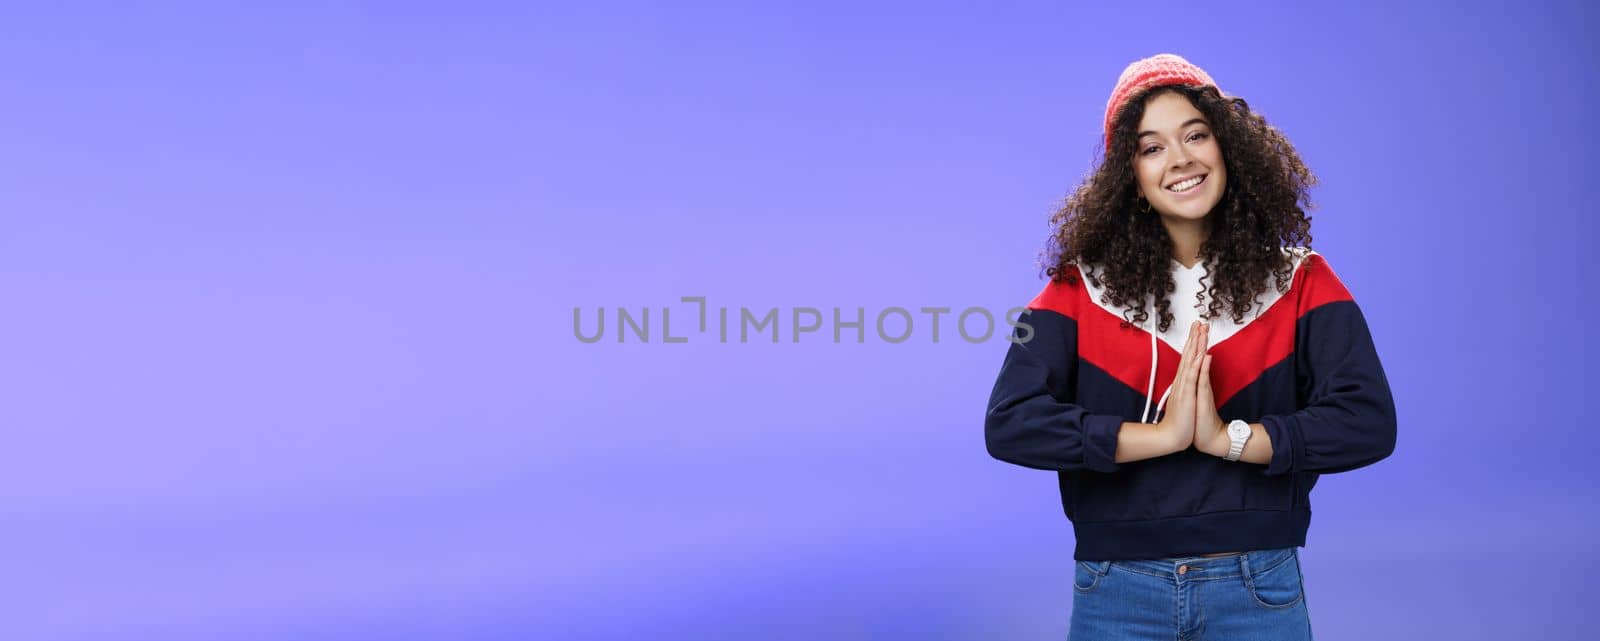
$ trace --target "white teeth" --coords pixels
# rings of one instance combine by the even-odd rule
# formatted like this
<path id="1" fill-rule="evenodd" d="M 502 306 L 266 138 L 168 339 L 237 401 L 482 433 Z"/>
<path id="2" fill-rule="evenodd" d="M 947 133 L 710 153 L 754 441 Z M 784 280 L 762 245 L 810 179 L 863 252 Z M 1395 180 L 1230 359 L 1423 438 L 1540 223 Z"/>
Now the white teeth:
<path id="1" fill-rule="evenodd" d="M 1204 176 L 1202 175 L 1173 185 L 1167 188 L 1171 191 L 1178 192 L 1184 192 L 1196 186 L 1202 182 Z"/>

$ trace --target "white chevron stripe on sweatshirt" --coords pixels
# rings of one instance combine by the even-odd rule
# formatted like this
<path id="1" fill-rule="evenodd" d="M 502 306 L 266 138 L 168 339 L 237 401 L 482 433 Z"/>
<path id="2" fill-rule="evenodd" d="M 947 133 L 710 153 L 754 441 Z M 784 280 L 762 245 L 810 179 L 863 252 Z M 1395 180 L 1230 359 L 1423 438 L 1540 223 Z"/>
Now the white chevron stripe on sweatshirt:
<path id="1" fill-rule="evenodd" d="M 1169 295 L 1170 309 L 1174 316 L 1174 321 L 1165 332 L 1156 333 L 1157 337 L 1175 351 L 1181 352 L 1190 324 L 1201 319 L 1200 314 L 1209 300 L 1197 301 L 1196 295 L 1201 291 L 1201 277 L 1207 272 L 1208 266 L 1202 262 L 1188 269 L 1175 259 L 1169 259 L 1176 290 Z M 1255 306 L 1244 317 L 1242 322 L 1235 323 L 1225 308 L 1219 311 L 1219 316 L 1210 320 L 1208 349 L 1235 335 L 1256 319 L 1287 293 L 1276 288 L 1275 278 L 1269 275 L 1264 292 L 1257 297 Z M 1084 278 L 1084 282 L 1091 300 L 1108 312 L 1120 318 L 1132 318 L 1132 308 L 1115 306 L 1101 301 L 1106 289 Z M 1291 274 L 1297 271 L 1306 257 L 1317 252 L 1303 247 L 1283 247 L 1283 251 L 1291 261 Z M 1151 317 L 1145 324 L 1146 331 L 1153 331 L 1158 322 L 1151 304 Z M 1215 285 L 1214 279 L 1208 284 Z"/>

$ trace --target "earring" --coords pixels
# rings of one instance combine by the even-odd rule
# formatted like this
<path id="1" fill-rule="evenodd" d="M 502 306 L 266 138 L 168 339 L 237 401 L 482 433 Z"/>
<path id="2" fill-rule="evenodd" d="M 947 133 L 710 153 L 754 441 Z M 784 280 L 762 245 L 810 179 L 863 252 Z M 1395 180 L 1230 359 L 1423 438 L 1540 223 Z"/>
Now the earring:
<path id="1" fill-rule="evenodd" d="M 1141 197 L 1138 201 L 1141 203 L 1141 207 L 1140 211 L 1143 213 L 1150 213 L 1149 201 Z"/>

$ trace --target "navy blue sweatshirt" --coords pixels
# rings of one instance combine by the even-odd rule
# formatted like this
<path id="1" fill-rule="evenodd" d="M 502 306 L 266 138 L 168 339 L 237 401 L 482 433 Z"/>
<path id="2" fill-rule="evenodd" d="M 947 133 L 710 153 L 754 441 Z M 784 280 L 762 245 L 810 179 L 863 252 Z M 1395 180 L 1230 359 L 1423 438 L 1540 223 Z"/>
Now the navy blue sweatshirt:
<path id="1" fill-rule="evenodd" d="M 1210 320 L 1209 347 L 1213 393 L 1221 419 L 1263 424 L 1273 452 L 1269 465 L 1230 461 L 1194 449 L 1120 464 L 1114 460 L 1122 422 L 1158 422 L 1170 392 L 1190 324 L 1204 308 L 1194 302 L 1206 264 L 1189 267 L 1170 261 L 1177 290 L 1170 295 L 1175 320 L 1166 332 L 1157 332 L 1155 315 L 1142 326 L 1123 322 L 1132 312 L 1100 300 L 1103 289 L 1084 278 L 1081 265 L 1069 265 L 1079 282 L 1051 281 L 1020 316 L 988 403 L 985 431 L 988 452 L 995 458 L 1024 467 L 1057 471 L 1063 508 L 1076 534 L 1075 560 L 1119 560 L 1304 546 L 1311 515 L 1309 496 L 1320 475 L 1350 471 L 1386 458 L 1396 446 L 1396 407 L 1362 312 L 1322 256 L 1306 248 L 1284 248 L 1296 270 L 1286 292 L 1270 284 L 1240 324 L 1225 312 Z"/>

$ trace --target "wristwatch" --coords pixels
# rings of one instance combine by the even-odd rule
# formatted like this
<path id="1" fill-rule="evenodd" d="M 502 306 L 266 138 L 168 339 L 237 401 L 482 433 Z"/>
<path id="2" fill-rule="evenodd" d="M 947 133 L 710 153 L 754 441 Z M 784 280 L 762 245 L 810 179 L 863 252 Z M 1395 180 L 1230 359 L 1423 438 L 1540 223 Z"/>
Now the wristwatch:
<path id="1" fill-rule="evenodd" d="M 1228 424 L 1227 431 L 1230 441 L 1230 449 L 1224 460 L 1231 461 L 1237 461 L 1242 454 L 1246 442 L 1252 434 L 1252 430 L 1249 424 L 1242 420 L 1235 419 Z"/>

